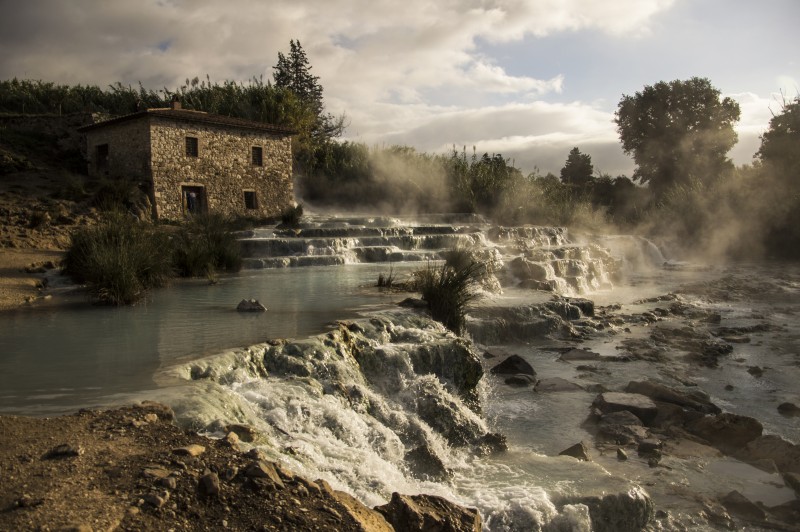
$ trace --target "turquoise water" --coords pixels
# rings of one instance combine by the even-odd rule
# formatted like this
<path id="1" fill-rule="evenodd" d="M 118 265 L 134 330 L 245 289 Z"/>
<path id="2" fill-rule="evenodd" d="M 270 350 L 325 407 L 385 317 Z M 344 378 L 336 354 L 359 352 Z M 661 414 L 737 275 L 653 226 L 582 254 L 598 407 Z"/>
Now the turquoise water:
<path id="1" fill-rule="evenodd" d="M 345 267 L 320 267 L 249 271 L 221 278 L 214 286 L 202 280 L 177 283 L 169 288 L 154 291 L 147 300 L 135 306 L 114 308 L 92 306 L 80 298 L 68 306 L 46 306 L 0 315 L 0 414 L 46 415 L 94 406 L 104 406 L 127 402 L 128 395 L 154 388 L 153 374 L 162 366 L 229 348 L 249 345 L 276 338 L 302 338 L 325 331 L 336 320 L 356 317 L 362 309 L 391 305 L 407 295 L 383 293 L 374 287 L 379 273 L 389 273 L 388 265 L 349 265 Z M 269 309 L 266 313 L 240 313 L 235 310 L 238 301 L 255 297 Z M 413 269 L 420 265 L 393 265 L 395 272 Z"/>

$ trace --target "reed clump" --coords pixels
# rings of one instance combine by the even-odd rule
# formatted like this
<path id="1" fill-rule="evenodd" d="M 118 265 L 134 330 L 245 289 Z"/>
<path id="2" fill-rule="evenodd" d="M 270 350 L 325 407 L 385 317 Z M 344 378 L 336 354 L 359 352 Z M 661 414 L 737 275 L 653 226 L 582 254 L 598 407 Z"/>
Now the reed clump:
<path id="1" fill-rule="evenodd" d="M 446 261 L 438 265 L 429 262 L 426 268 L 415 273 L 417 287 L 422 295 L 422 299 L 427 302 L 432 318 L 440 322 L 446 327 L 457 334 L 463 334 L 466 324 L 466 312 L 468 304 L 479 296 L 477 287 L 485 271 L 485 266 L 482 262 L 472 259 L 467 251 L 455 249 L 447 253 Z"/>
<path id="2" fill-rule="evenodd" d="M 121 211 L 112 211 L 104 214 L 98 224 L 80 229 L 72 234 L 70 247 L 65 258 L 65 272 L 78 282 L 86 284 L 91 294 L 100 302 L 115 305 L 131 304 L 138 300 L 149 289 L 166 285 L 173 274 L 172 256 L 169 236 L 162 230 L 149 223 L 138 221 L 129 214 Z"/>

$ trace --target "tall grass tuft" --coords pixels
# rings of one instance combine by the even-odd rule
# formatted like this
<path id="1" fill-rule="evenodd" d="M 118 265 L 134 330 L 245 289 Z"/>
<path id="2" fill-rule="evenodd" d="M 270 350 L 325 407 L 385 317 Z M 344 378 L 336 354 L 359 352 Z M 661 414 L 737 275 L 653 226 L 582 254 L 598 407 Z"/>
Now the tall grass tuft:
<path id="1" fill-rule="evenodd" d="M 242 265 L 241 249 L 227 219 L 220 214 L 201 214 L 195 216 L 181 228 L 175 236 L 175 247 L 174 256 L 175 266 L 180 275 L 188 277 L 199 277 L 206 276 L 213 281 L 218 271 L 234 272 L 240 270 Z"/>
<path id="2" fill-rule="evenodd" d="M 448 260 L 437 266 L 429 263 L 425 269 L 416 272 L 417 285 L 422 295 L 422 299 L 427 302 L 432 317 L 443 324 L 449 329 L 459 335 L 464 332 L 466 323 L 466 309 L 468 304 L 478 297 L 476 288 L 485 270 L 484 264 L 470 259 L 463 251 L 454 250 L 448 253 Z"/>
<path id="3" fill-rule="evenodd" d="M 105 214 L 102 220 L 96 225 L 80 229 L 72 234 L 71 243 L 65 259 L 65 272 L 78 282 L 86 283 L 91 293 L 100 302 L 116 305 L 131 304 L 141 298 L 148 289 L 165 285 L 172 274 L 172 268 L 169 238 L 164 232 L 149 224 L 132 219 L 130 215 L 119 211 L 113 211 Z"/>

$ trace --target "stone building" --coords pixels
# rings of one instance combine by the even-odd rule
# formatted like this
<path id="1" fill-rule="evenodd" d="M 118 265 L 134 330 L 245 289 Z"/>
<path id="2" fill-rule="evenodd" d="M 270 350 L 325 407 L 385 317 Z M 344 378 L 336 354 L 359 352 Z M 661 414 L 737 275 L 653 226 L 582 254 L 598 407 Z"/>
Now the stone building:
<path id="1" fill-rule="evenodd" d="M 178 220 L 193 212 L 269 216 L 279 215 L 294 204 L 292 173 L 291 137 L 296 131 L 264 123 L 181 109 L 179 103 L 174 102 L 171 108 L 151 109 L 115 118 L 80 128 L 85 135 L 90 176 L 133 180 L 143 185 L 150 198 L 155 219 Z"/>

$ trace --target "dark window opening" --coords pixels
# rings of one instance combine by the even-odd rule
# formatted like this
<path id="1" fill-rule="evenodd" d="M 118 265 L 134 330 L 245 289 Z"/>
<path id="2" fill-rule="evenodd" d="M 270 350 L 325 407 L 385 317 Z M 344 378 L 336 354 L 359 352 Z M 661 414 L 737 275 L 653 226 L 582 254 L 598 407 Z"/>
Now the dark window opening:
<path id="1" fill-rule="evenodd" d="M 198 157 L 199 153 L 198 138 L 196 137 L 186 137 L 186 155 L 192 157 Z"/>
<path id="2" fill-rule="evenodd" d="M 263 166 L 263 148 L 254 146 L 252 149 L 252 164 L 255 166 Z"/>
<path id="3" fill-rule="evenodd" d="M 103 144 L 96 146 L 96 169 L 99 171 L 107 171 L 108 167 L 109 157 L 109 144 Z"/>
<path id="4" fill-rule="evenodd" d="M 256 191 L 244 191 L 244 200 L 246 209 L 258 209 Z"/>

